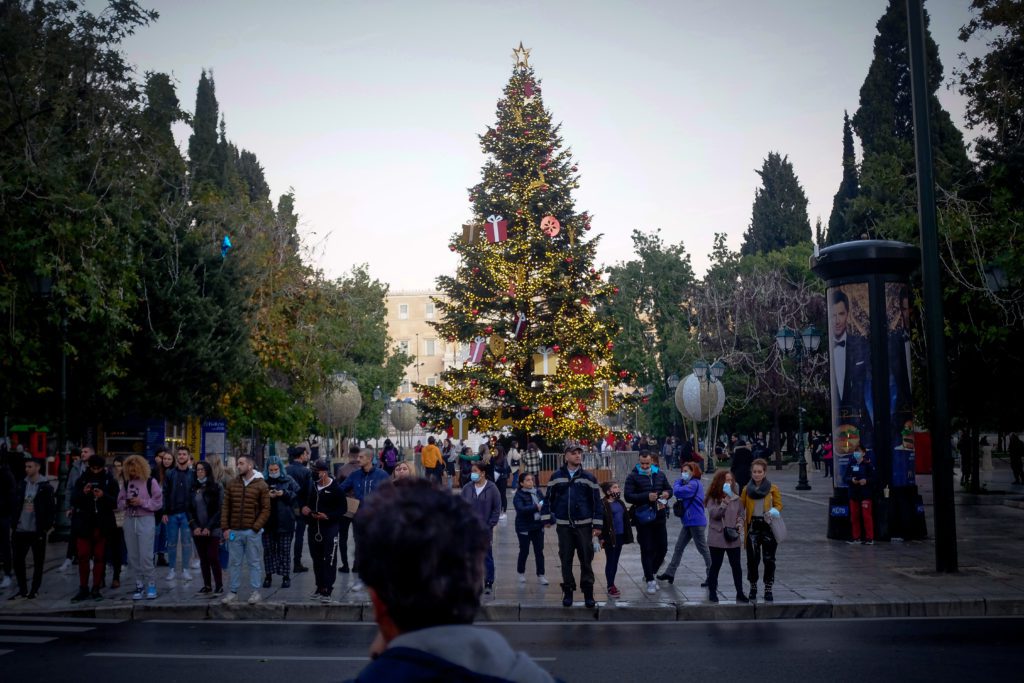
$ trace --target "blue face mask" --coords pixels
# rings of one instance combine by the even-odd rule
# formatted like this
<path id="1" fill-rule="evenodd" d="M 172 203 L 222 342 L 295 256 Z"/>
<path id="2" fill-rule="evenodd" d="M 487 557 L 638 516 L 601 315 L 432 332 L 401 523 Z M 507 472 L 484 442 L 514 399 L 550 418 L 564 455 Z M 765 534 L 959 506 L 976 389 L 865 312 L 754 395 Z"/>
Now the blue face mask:
<path id="1" fill-rule="evenodd" d="M 692 478 L 692 474 L 688 471 L 683 471 L 681 475 L 682 480 L 685 482 L 689 482 Z"/>
<path id="2" fill-rule="evenodd" d="M 737 496 L 735 483 L 726 483 L 723 488 L 723 491 L 731 498 L 736 498 Z"/>
<path id="3" fill-rule="evenodd" d="M 856 461 L 859 462 L 863 459 L 863 453 L 859 452 L 855 452 L 853 456 Z"/>
<path id="4" fill-rule="evenodd" d="M 477 472 L 472 472 L 470 476 L 471 481 L 476 482 L 480 480 L 480 474 Z"/>

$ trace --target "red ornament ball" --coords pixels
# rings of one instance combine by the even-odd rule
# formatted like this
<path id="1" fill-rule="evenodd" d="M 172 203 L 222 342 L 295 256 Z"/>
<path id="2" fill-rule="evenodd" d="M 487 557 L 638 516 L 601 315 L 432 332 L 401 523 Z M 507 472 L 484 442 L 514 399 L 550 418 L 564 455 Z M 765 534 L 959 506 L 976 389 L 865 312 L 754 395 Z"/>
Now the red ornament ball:
<path id="1" fill-rule="evenodd" d="M 484 332 L 487 334 L 489 334 L 493 333 L 493 328 L 492 326 L 488 326 L 484 328 Z"/>
<path id="2" fill-rule="evenodd" d="M 421 420 L 420 425 L 422 428 L 426 428 L 428 423 L 426 421 L 422 421 Z"/>
<path id="3" fill-rule="evenodd" d="M 506 178 L 510 178 L 512 177 L 512 173 L 511 172 L 507 172 L 504 174 Z"/>
<path id="4" fill-rule="evenodd" d="M 478 267 L 473 267 L 472 269 L 472 273 L 474 274 L 478 274 L 480 272 L 480 268 Z"/>
<path id="5" fill-rule="evenodd" d="M 450 251 L 454 252 L 457 250 L 457 246 L 454 244 L 450 244 L 449 247 Z"/>
<path id="6" fill-rule="evenodd" d="M 610 350 L 614 348 L 614 344 L 612 341 L 608 341 L 606 346 L 608 350 Z"/>
<path id="7" fill-rule="evenodd" d="M 624 370 L 620 371 L 619 375 L 622 379 L 628 377 L 629 373 L 627 370 Z"/>
<path id="8" fill-rule="evenodd" d="M 573 258 L 571 257 L 567 257 L 564 259 L 566 263 L 571 263 L 573 262 Z"/>
<path id="9" fill-rule="evenodd" d="M 560 346 L 556 344 L 552 346 L 552 350 L 556 353 L 560 352 Z"/>
<path id="10" fill-rule="evenodd" d="M 643 405 L 644 404 L 648 404 L 649 403 L 649 399 L 646 397 L 645 396 L 642 400 Z"/>
<path id="11" fill-rule="evenodd" d="M 470 379 L 470 386 L 474 386 L 474 388 L 477 384 L 478 383 L 476 379 L 472 379 L 471 381 Z"/>
<path id="12" fill-rule="evenodd" d="M 506 363 L 507 361 L 507 356 L 503 356 L 500 358 L 500 362 L 502 363 Z"/>
<path id="13" fill-rule="evenodd" d="M 577 172 L 578 171 L 578 167 L 574 165 L 574 166 L 571 167 L 571 169 L 573 172 Z"/>
<path id="14" fill-rule="evenodd" d="M 614 287 L 612 291 L 613 291 L 614 294 L 618 294 L 619 293 L 619 289 L 618 287 Z"/>
<path id="15" fill-rule="evenodd" d="M 479 314 L 479 310 L 477 309 L 472 309 L 471 313 L 472 313 L 473 316 L 477 316 Z"/>
<path id="16" fill-rule="evenodd" d="M 499 396 L 503 396 L 506 394 L 506 390 L 504 389 L 499 389 L 498 394 Z"/>
<path id="17" fill-rule="evenodd" d="M 474 408 L 472 411 L 472 415 L 475 417 L 479 416 L 480 412 L 479 410 Z"/>

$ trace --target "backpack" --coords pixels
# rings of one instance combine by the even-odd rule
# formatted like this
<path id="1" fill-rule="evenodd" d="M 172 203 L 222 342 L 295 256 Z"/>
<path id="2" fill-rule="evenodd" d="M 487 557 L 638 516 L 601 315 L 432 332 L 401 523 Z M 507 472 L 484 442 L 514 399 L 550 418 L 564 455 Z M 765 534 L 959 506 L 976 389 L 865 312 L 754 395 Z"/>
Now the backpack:
<path id="1" fill-rule="evenodd" d="M 385 450 L 383 456 L 386 467 L 394 467 L 397 463 L 397 452 L 394 448 L 390 448 Z"/>

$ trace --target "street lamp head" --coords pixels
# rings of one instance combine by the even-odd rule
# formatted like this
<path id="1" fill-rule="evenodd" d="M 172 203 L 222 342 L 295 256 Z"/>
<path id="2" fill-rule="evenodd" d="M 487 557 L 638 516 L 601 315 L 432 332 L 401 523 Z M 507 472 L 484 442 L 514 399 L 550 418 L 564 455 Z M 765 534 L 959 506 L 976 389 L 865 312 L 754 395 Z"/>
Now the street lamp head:
<path id="1" fill-rule="evenodd" d="M 673 373 L 668 377 L 667 382 L 669 388 L 674 391 L 678 386 L 680 382 L 680 378 L 677 374 Z"/>
<path id="2" fill-rule="evenodd" d="M 723 376 L 725 372 L 726 368 L 725 364 L 721 360 L 717 360 L 710 366 L 710 373 L 713 380 L 720 380 Z"/>
<path id="3" fill-rule="evenodd" d="M 796 342 L 796 336 L 795 332 L 786 326 L 779 327 L 779 329 L 775 337 L 779 350 L 785 353 L 790 353 L 794 350 Z"/>
<path id="4" fill-rule="evenodd" d="M 699 359 L 693 363 L 692 369 L 694 374 L 699 380 L 703 380 L 706 376 L 710 365 L 704 359 Z"/>
<path id="5" fill-rule="evenodd" d="M 804 349 L 813 353 L 818 351 L 822 338 L 822 334 L 815 326 L 811 325 L 803 330 L 801 333 L 801 342 Z"/>

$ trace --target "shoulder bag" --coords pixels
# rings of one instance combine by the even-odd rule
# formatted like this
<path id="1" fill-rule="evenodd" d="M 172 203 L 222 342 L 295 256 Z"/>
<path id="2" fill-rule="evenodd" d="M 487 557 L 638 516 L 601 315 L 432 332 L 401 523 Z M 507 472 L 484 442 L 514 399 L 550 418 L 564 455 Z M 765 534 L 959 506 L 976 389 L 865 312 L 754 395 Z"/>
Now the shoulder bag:
<path id="1" fill-rule="evenodd" d="M 765 514 L 764 518 L 770 527 L 774 538 L 777 543 L 782 543 L 786 540 L 787 534 L 787 530 L 785 522 L 780 512 L 778 517 L 769 514 Z M 768 503 L 771 497 L 770 494 L 766 498 L 766 512 L 771 507 Z"/>

